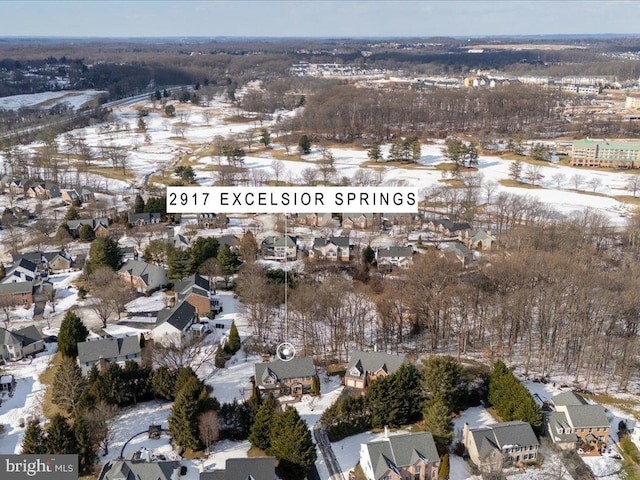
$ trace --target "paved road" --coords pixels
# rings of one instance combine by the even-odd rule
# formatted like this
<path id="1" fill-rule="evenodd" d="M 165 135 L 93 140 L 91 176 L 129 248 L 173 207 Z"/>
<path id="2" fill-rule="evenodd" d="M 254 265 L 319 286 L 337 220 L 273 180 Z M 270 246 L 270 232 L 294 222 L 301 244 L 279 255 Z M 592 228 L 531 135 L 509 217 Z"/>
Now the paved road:
<path id="1" fill-rule="evenodd" d="M 314 438 L 322 454 L 330 476 L 328 480 L 345 480 L 342 471 L 333 451 L 332 447 L 325 429 L 318 423 L 316 423 L 313 428 Z"/>

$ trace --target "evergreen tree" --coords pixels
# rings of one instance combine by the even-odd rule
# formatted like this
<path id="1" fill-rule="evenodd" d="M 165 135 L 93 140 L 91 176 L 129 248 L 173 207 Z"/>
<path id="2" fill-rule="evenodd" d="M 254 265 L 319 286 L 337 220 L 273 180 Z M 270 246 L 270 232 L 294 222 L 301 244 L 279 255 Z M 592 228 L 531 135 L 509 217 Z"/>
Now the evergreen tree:
<path id="1" fill-rule="evenodd" d="M 406 363 L 401 365 L 397 372 L 393 373 L 392 396 L 397 397 L 395 401 L 398 405 L 399 416 L 397 420 L 398 424 L 405 424 L 413 421 L 419 419 L 425 398 L 423 385 L 424 381 L 422 374 L 414 365 Z"/>
<path id="2" fill-rule="evenodd" d="M 279 414 L 277 402 L 273 396 L 269 394 L 255 414 L 255 418 L 251 427 L 248 439 L 252 445 L 264 451 L 265 451 L 271 446 L 271 428 L 275 418 Z"/>
<path id="3" fill-rule="evenodd" d="M 195 379 L 191 378 L 180 390 L 177 394 L 169 419 L 169 429 L 172 436 L 179 446 L 186 448 L 190 448 L 197 451 L 201 446 L 199 435 L 199 426 L 198 421 L 199 417 L 202 412 L 200 403 L 203 399 L 203 386 Z M 204 388 L 204 394 L 207 395 L 206 388 Z"/>
<path id="4" fill-rule="evenodd" d="M 441 462 L 438 470 L 438 474 L 439 480 L 449 480 L 450 472 L 450 461 L 449 456 L 446 452 L 442 457 Z"/>
<path id="5" fill-rule="evenodd" d="M 91 473 L 96 460 L 96 455 L 91 437 L 89 433 L 89 428 L 85 419 L 81 416 L 76 418 L 73 428 L 77 450 L 79 465 L 80 472 L 86 475 Z"/>
<path id="6" fill-rule="evenodd" d="M 520 160 L 516 160 L 510 164 L 508 168 L 509 170 L 509 175 L 511 178 L 517 182 L 520 182 L 522 175 L 523 165 L 521 161 Z"/>
<path id="7" fill-rule="evenodd" d="M 6 276 L 6 269 L 3 263 L 0 263 L 0 280 L 4 279 Z"/>
<path id="8" fill-rule="evenodd" d="M 154 393 L 155 394 L 170 401 L 175 400 L 175 393 L 176 373 L 165 367 L 159 367 L 152 372 L 151 379 L 151 386 Z"/>
<path id="9" fill-rule="evenodd" d="M 76 358 L 78 353 L 77 350 L 77 343 L 86 341 L 89 332 L 85 325 L 74 311 L 68 311 L 65 316 L 61 324 L 58 336 L 58 349 L 65 357 Z"/>
<path id="10" fill-rule="evenodd" d="M 434 355 L 424 362 L 425 367 L 424 374 L 426 391 L 429 396 L 440 395 L 444 401 L 454 412 L 463 409 L 463 402 L 467 389 L 467 381 L 464 375 L 462 366 L 453 358 Z"/>
<path id="11" fill-rule="evenodd" d="M 95 240 L 96 237 L 94 229 L 89 225 L 83 225 L 80 230 L 80 235 L 79 233 L 80 240 L 89 242 Z"/>
<path id="12" fill-rule="evenodd" d="M 371 246 L 367 245 L 363 250 L 362 255 L 362 260 L 365 265 L 372 265 L 375 260 L 375 252 Z"/>
<path id="13" fill-rule="evenodd" d="M 392 141 L 389 152 L 388 161 L 397 162 L 402 161 L 403 157 L 403 142 L 401 138 L 397 138 Z"/>
<path id="14" fill-rule="evenodd" d="M 383 157 L 379 142 L 374 142 L 370 149 L 369 149 L 367 153 L 370 160 L 376 162 L 383 160 Z"/>
<path id="15" fill-rule="evenodd" d="M 79 213 L 77 209 L 74 205 L 70 205 L 68 209 L 65 216 L 65 221 L 67 221 L 78 220 L 80 216 L 79 217 Z"/>
<path id="16" fill-rule="evenodd" d="M 236 353 L 241 347 L 241 341 L 235 321 L 232 321 L 228 340 L 224 348 L 228 353 L 232 355 Z"/>
<path id="17" fill-rule="evenodd" d="M 167 267 L 169 280 L 176 281 L 189 275 L 191 258 L 189 250 L 183 250 L 175 248 L 172 244 L 167 244 Z"/>
<path id="18" fill-rule="evenodd" d="M 392 407 L 389 402 L 391 400 L 392 380 L 392 375 L 375 380 L 368 388 L 366 395 L 367 405 L 371 415 L 371 424 L 373 428 L 382 428 L 387 425 L 392 426 L 401 426 L 389 423 L 390 415 L 395 415 L 395 411 L 392 411 Z"/>
<path id="19" fill-rule="evenodd" d="M 314 395 L 320 395 L 320 390 L 321 386 L 320 385 L 320 381 L 318 375 L 314 375 L 312 381 L 311 394 Z"/>
<path id="20" fill-rule="evenodd" d="M 166 196 L 162 196 L 158 197 L 150 197 L 145 204 L 143 213 L 159 213 L 163 219 L 166 215 Z"/>
<path id="21" fill-rule="evenodd" d="M 310 468 L 316 463 L 316 449 L 309 429 L 305 421 L 301 419 L 296 409 L 288 405 L 285 410 L 274 419 L 271 431 L 271 445 L 267 453 L 276 457 L 279 461 L 279 467 L 286 479 L 295 480 L 301 480 L 305 478 Z"/>
<path id="22" fill-rule="evenodd" d="M 263 144 L 265 148 L 268 148 L 271 142 L 270 133 L 268 129 L 264 128 L 261 131 L 261 135 L 259 141 L 259 143 Z"/>
<path id="23" fill-rule="evenodd" d="M 210 258 L 216 258 L 219 250 L 219 241 L 214 237 L 199 237 L 190 245 L 189 252 L 190 257 L 189 262 L 189 271 L 193 273 L 197 272 L 199 268 L 204 262 Z"/>
<path id="24" fill-rule="evenodd" d="M 107 266 L 114 270 L 118 269 L 122 261 L 122 252 L 118 245 L 117 241 L 109 236 L 97 238 L 91 245 L 89 253 L 89 258 L 86 263 L 86 270 L 88 274 L 90 274 L 102 266 Z"/>
<path id="25" fill-rule="evenodd" d="M 308 136 L 306 135 L 302 135 L 299 140 L 298 147 L 301 154 L 309 154 L 311 151 L 311 142 Z"/>
<path id="26" fill-rule="evenodd" d="M 56 413 L 46 428 L 46 448 L 48 454 L 73 454 L 77 453 L 77 447 L 73 430 L 68 424 L 62 415 Z"/>
<path id="27" fill-rule="evenodd" d="M 159 89 L 156 89 L 154 95 L 156 100 L 161 100 L 162 96 L 162 95 Z"/>
<path id="28" fill-rule="evenodd" d="M 144 200 L 140 194 L 138 193 L 135 198 L 134 207 L 134 213 L 138 214 L 144 212 L 145 203 Z"/>
<path id="29" fill-rule="evenodd" d="M 228 283 L 230 276 L 236 273 L 237 269 L 237 258 L 234 253 L 230 251 L 229 245 L 224 245 L 222 249 L 218 253 L 217 257 L 217 261 L 220 266 L 221 272 L 225 278 L 225 283 Z"/>
<path id="30" fill-rule="evenodd" d="M 436 395 L 426 403 L 423 414 L 423 421 L 424 429 L 432 433 L 436 442 L 443 447 L 448 446 L 453 438 L 454 429 L 450 411 L 448 406 L 440 396 Z"/>
<path id="31" fill-rule="evenodd" d="M 26 429 L 22 445 L 22 454 L 43 454 L 47 453 L 47 447 L 45 434 L 38 421 L 30 421 Z"/>
<path id="32" fill-rule="evenodd" d="M 443 153 L 444 158 L 455 164 L 453 165 L 459 166 L 463 163 L 466 150 L 464 143 L 458 139 L 451 138 L 446 141 L 445 146 L 442 153 Z"/>
<path id="33" fill-rule="evenodd" d="M 142 117 L 139 117 L 137 123 L 137 129 L 139 133 L 144 133 L 147 131 L 147 127 L 146 123 Z"/>

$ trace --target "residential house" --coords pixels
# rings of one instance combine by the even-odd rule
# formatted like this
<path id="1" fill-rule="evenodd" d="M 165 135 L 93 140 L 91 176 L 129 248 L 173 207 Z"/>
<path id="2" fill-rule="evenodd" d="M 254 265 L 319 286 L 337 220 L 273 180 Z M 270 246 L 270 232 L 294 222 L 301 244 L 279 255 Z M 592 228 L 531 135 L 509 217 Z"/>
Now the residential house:
<path id="1" fill-rule="evenodd" d="M 214 307 L 211 291 L 210 282 L 196 273 L 192 275 L 180 280 L 174 284 L 175 300 L 175 304 L 185 301 L 192 305 L 196 310 L 199 315 L 207 315 Z"/>
<path id="2" fill-rule="evenodd" d="M 38 353 L 45 349 L 43 337 L 36 327 L 32 325 L 17 330 L 11 331 L 4 328 L 0 328 L 0 359 L 4 364 L 8 361 L 18 361 L 26 356 Z"/>
<path id="3" fill-rule="evenodd" d="M 295 357 L 288 361 L 279 360 L 274 360 L 270 362 L 257 363 L 254 365 L 255 373 L 255 382 L 261 393 L 271 393 L 276 396 L 285 395 L 299 396 L 303 394 L 310 393 L 313 385 L 313 379 L 317 374 L 316 369 L 311 358 L 303 357 Z"/>
<path id="4" fill-rule="evenodd" d="M 152 224 L 157 224 L 162 222 L 162 215 L 159 213 L 128 213 L 128 223 L 134 226 L 138 226 Z"/>
<path id="5" fill-rule="evenodd" d="M 95 364 L 100 372 L 105 372 L 110 364 L 116 363 L 122 366 L 128 361 L 133 361 L 141 365 L 142 362 L 140 340 L 137 335 L 133 336 L 127 336 L 118 338 L 114 337 L 109 337 L 77 343 L 78 355 L 77 362 L 85 376 Z"/>
<path id="6" fill-rule="evenodd" d="M 30 308 L 34 301 L 34 281 L 22 281 L 20 282 L 4 283 L 0 284 L 0 304 L 10 306 L 17 306 L 21 305 L 25 308 Z"/>
<path id="7" fill-rule="evenodd" d="M 209 472 L 200 472 L 200 480 L 275 480 L 278 478 L 275 473 L 275 457 L 253 457 L 251 458 L 232 458 L 226 459 L 224 470 L 217 470 Z"/>
<path id="8" fill-rule="evenodd" d="M 26 191 L 26 195 L 33 198 L 40 198 L 49 199 L 59 197 L 61 196 L 59 186 L 53 183 L 43 182 L 34 182 Z"/>
<path id="9" fill-rule="evenodd" d="M 364 389 L 373 381 L 379 378 L 388 376 L 394 373 L 399 369 L 401 365 L 407 361 L 405 355 L 396 355 L 379 352 L 364 352 L 356 351 L 351 353 L 351 360 L 347 368 L 344 379 L 344 384 L 349 387 L 360 389 Z"/>
<path id="10" fill-rule="evenodd" d="M 313 247 L 309 252 L 309 258 L 315 260 L 323 260 L 349 262 L 352 252 L 348 236 L 332 236 L 326 239 L 319 237 L 314 239 Z"/>
<path id="11" fill-rule="evenodd" d="M 438 478 L 439 457 L 432 434 L 429 432 L 409 433 L 390 436 L 385 428 L 385 435 L 383 439 L 361 444 L 360 457 L 360 465 L 367 480 L 430 480 Z"/>
<path id="12" fill-rule="evenodd" d="M 382 219 L 383 225 L 387 228 L 391 227 L 396 225 L 407 226 L 413 225 L 418 226 L 422 224 L 422 218 L 419 214 L 413 213 L 382 213 Z"/>
<path id="13" fill-rule="evenodd" d="M 182 301 L 174 307 L 161 310 L 158 313 L 156 324 L 152 331 L 152 335 L 154 340 L 166 346 L 170 345 L 181 346 L 188 338 L 188 332 L 192 324 L 198 323 L 198 314 L 196 308 L 186 301 Z"/>
<path id="14" fill-rule="evenodd" d="M 333 215 L 330 213 L 307 213 L 299 216 L 298 223 L 309 226 L 314 227 L 333 228 L 337 228 L 340 224 L 337 220 L 333 219 Z"/>
<path id="15" fill-rule="evenodd" d="M 223 246 L 228 245 L 231 251 L 237 253 L 239 249 L 240 244 L 240 240 L 237 236 L 230 234 L 226 234 L 215 238 L 217 239 L 220 248 L 225 247 Z"/>
<path id="16" fill-rule="evenodd" d="M 174 248 L 181 250 L 183 250 L 187 248 L 189 248 L 189 242 L 187 238 L 180 234 L 179 234 L 172 236 L 171 240 L 173 243 Z"/>
<path id="17" fill-rule="evenodd" d="M 284 260 L 295 260 L 297 257 L 297 237 L 286 235 L 279 235 L 277 236 L 271 236 L 264 239 L 261 244 L 262 255 L 267 259 Z"/>
<path id="18" fill-rule="evenodd" d="M 431 230 L 438 233 L 448 237 L 457 237 L 459 232 L 465 233 L 464 232 L 471 229 L 470 224 L 465 222 L 460 223 L 458 222 L 453 222 L 448 219 L 435 219 L 427 222 L 427 227 Z"/>
<path id="19" fill-rule="evenodd" d="M 21 282 L 35 282 L 39 275 L 39 266 L 25 258 L 21 258 L 6 272 L 6 276 L 1 281 L 2 284 Z"/>
<path id="20" fill-rule="evenodd" d="M 119 276 L 124 280 L 131 284 L 138 292 L 147 293 L 158 289 L 168 284 L 167 274 L 164 268 L 160 266 L 136 260 L 130 260 L 123 265 L 118 272 Z"/>
<path id="21" fill-rule="evenodd" d="M 530 424 L 522 421 L 513 421 L 475 428 L 469 428 L 468 422 L 463 425 L 463 443 L 471 460 L 482 473 L 500 473 L 505 466 L 521 466 L 528 463 L 535 463 L 538 459 L 539 443 Z"/>
<path id="22" fill-rule="evenodd" d="M 197 217 L 197 221 L 198 225 L 201 229 L 213 229 L 217 228 L 224 229 L 228 225 L 229 221 L 228 217 L 224 214 L 220 213 L 198 213 Z"/>
<path id="23" fill-rule="evenodd" d="M 466 267 L 474 260 L 473 253 L 470 249 L 457 241 L 449 243 L 445 251 L 445 255 L 449 254 L 448 255 L 456 259 L 461 262 L 464 267 Z"/>
<path id="24" fill-rule="evenodd" d="M 609 439 L 610 423 L 606 415 L 604 407 L 600 405 L 587 403 L 582 397 L 572 392 L 564 392 L 553 397 L 552 402 L 554 411 L 546 415 L 545 422 L 548 433 L 554 443 L 562 449 L 570 449 L 581 448 L 585 451 L 597 454 L 602 446 L 607 444 Z"/>
<path id="25" fill-rule="evenodd" d="M 79 238 L 81 229 L 85 225 L 89 225 L 94 231 L 96 237 L 104 237 L 108 235 L 109 222 L 107 218 L 103 217 L 104 218 L 93 219 L 89 219 L 71 220 L 66 222 L 68 227 L 71 234 L 74 238 Z"/>
<path id="26" fill-rule="evenodd" d="M 89 203 L 95 201 L 95 196 L 93 191 L 91 188 L 84 186 L 86 187 L 78 187 L 74 189 L 66 189 L 61 191 L 61 196 L 66 205 L 70 205 L 77 202 L 84 203 Z"/>
<path id="27" fill-rule="evenodd" d="M 372 228 L 379 223 L 379 217 L 372 213 L 356 213 L 348 214 L 344 213 L 342 219 L 342 227 L 352 229 L 363 229 Z"/>
<path id="28" fill-rule="evenodd" d="M 56 273 L 66 271 L 70 269 L 72 265 L 72 260 L 69 254 L 63 250 L 62 251 L 42 252 L 34 251 L 17 254 L 11 254 L 15 265 L 20 263 L 23 259 L 33 263 L 36 267 L 36 273 Z"/>
<path id="29" fill-rule="evenodd" d="M 379 269 L 391 270 L 393 267 L 397 267 L 405 269 L 412 265 L 413 261 L 413 251 L 412 247 L 390 247 L 388 248 L 378 248 L 376 255 L 377 264 Z"/>
<path id="30" fill-rule="evenodd" d="M 8 184 L 9 190 L 11 194 L 16 195 L 23 195 L 33 182 L 26 179 L 17 178 L 15 179 L 11 179 Z"/>
<path id="31" fill-rule="evenodd" d="M 180 461 L 164 461 L 154 460 L 148 459 L 110 460 L 103 467 L 98 477 L 98 480 L 175 480 L 180 479 L 181 465 Z"/>
<path id="32" fill-rule="evenodd" d="M 491 231 L 483 230 L 466 230 L 458 232 L 458 241 L 463 244 L 469 249 L 480 250 L 491 250 L 496 242 L 495 238 L 491 233 Z"/>

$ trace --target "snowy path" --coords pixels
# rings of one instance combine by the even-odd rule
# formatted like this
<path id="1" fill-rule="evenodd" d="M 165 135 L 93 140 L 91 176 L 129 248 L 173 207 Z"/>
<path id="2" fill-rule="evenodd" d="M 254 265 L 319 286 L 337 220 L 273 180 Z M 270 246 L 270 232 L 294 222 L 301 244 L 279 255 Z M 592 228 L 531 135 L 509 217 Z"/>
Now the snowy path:
<path id="1" fill-rule="evenodd" d="M 325 461 L 325 464 L 329 472 L 329 480 L 345 480 L 341 469 L 332 447 L 325 429 L 321 427 L 319 422 L 313 426 L 313 432 L 316 443 Z"/>

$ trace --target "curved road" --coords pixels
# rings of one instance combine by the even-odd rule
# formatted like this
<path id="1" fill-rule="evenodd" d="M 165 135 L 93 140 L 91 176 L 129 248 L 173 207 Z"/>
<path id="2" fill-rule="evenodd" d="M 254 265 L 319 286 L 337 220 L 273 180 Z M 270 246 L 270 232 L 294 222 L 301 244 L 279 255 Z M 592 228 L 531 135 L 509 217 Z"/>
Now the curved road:
<path id="1" fill-rule="evenodd" d="M 345 480 L 342 471 L 333 451 L 332 447 L 325 429 L 321 427 L 320 423 L 318 421 L 313 427 L 313 434 L 317 444 L 321 452 L 330 475 L 328 480 Z"/>

